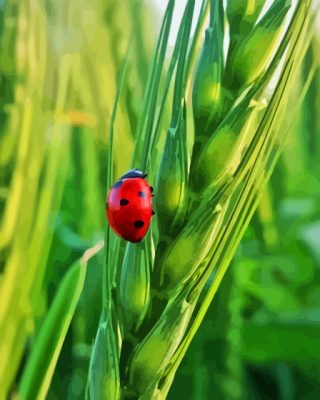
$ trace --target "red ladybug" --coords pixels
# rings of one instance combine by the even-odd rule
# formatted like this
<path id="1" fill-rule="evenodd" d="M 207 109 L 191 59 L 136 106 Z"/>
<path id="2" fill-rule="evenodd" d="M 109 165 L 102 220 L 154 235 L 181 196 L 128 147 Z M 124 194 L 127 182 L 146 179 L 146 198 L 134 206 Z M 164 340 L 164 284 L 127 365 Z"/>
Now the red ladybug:
<path id="1" fill-rule="evenodd" d="M 130 242 L 139 242 L 143 239 L 147 232 L 150 224 L 151 218 L 154 213 L 152 209 L 152 194 L 153 188 L 151 188 L 145 179 L 147 175 L 138 169 L 132 169 L 126 173 L 114 184 L 110 190 L 106 200 L 107 218 L 111 227 L 117 235 Z"/>

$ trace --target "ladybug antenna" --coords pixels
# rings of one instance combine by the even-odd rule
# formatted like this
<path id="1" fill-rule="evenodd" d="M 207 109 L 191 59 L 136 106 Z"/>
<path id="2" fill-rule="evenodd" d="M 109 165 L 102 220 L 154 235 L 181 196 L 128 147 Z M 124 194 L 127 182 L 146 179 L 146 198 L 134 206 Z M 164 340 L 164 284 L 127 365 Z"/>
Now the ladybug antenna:
<path id="1" fill-rule="evenodd" d="M 149 172 L 149 167 L 150 161 L 148 157 L 147 162 L 145 168 L 145 173 L 146 177 Z"/>

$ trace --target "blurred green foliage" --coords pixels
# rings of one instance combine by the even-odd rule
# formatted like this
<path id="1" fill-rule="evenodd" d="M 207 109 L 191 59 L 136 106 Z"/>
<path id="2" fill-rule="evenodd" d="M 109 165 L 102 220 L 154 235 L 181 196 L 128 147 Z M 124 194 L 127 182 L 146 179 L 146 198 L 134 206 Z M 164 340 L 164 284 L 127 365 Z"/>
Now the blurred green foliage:
<path id="1" fill-rule="evenodd" d="M 103 0 L 45 0 L 7 0 L 0 2 L 0 357 L 0 400 L 15 392 L 28 356 L 35 344 L 44 318 L 70 265 L 77 260 L 86 249 L 102 238 L 105 223 L 106 165 L 109 122 L 118 79 L 127 43 L 135 28 L 134 56 L 118 111 L 115 140 L 115 177 L 128 168 L 146 81 L 153 39 L 157 33 L 152 25 L 158 18 L 151 8 L 151 2 Z M 320 335 L 320 180 L 320 75 L 317 69 L 320 44 L 316 37 L 307 54 L 296 88 L 298 94 L 312 72 L 312 80 L 301 109 L 292 126 L 282 155 L 249 229 L 207 315 L 178 371 L 168 398 L 173 399 L 319 399 L 320 391 L 318 339 Z M 102 266 L 101 257 L 96 257 L 89 263 L 83 291 L 59 357 L 47 398 L 51 400 L 84 398 L 92 342 L 100 319 Z"/>

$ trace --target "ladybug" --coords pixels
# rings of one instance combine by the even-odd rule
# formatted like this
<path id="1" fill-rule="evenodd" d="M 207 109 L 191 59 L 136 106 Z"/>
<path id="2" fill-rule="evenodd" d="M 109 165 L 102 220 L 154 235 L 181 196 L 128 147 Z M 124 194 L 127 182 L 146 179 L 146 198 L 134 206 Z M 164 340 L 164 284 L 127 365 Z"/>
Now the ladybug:
<path id="1" fill-rule="evenodd" d="M 138 169 L 131 169 L 126 173 L 111 187 L 106 200 L 106 212 L 107 218 L 111 227 L 117 235 L 126 240 L 132 242 L 140 242 L 144 237 L 149 229 L 151 218 L 154 213 L 152 209 L 152 196 L 153 188 L 149 185 L 145 179 L 147 174 Z"/>

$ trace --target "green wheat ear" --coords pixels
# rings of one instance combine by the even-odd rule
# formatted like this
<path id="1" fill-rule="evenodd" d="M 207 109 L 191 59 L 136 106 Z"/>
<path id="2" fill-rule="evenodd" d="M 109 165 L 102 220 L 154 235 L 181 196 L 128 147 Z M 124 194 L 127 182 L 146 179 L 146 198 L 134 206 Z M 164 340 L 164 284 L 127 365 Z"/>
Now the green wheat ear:
<path id="1" fill-rule="evenodd" d="M 116 399 L 165 399 L 178 367 L 207 310 L 255 209 L 260 195 L 272 171 L 286 132 L 280 128 L 293 80 L 297 73 L 310 35 L 310 2 L 298 3 L 295 7 L 283 36 L 284 24 L 292 3 L 287 1 L 275 0 L 262 18 L 257 20 L 265 2 L 228 1 L 226 11 L 222 1 L 203 1 L 199 17 L 194 16 L 195 0 L 187 0 L 174 48 L 166 70 L 166 57 L 175 1 L 169 1 L 151 63 L 131 166 L 149 170 L 149 176 L 156 181 L 156 219 L 152 222 L 149 233 L 139 245 L 117 241 L 108 229 L 106 239 L 119 245 L 107 247 L 104 282 L 104 307 L 91 357 L 89 391 L 91 397 L 104 396 Z M 226 32 L 224 26 L 225 15 L 229 19 L 231 42 L 225 65 L 223 47 Z M 188 89 L 192 80 L 192 115 Z M 203 44 L 198 45 L 203 27 L 206 31 Z M 207 10 L 210 10 L 209 27 L 204 26 Z M 109 174 L 113 155 L 109 153 Z M 195 25 L 194 37 L 191 31 L 192 21 Z M 204 296 L 204 302 L 198 303 L 200 295 Z"/>
<path id="2" fill-rule="evenodd" d="M 123 323 L 126 331 L 135 330 L 138 328 L 142 321 L 148 308 L 150 300 L 150 276 L 152 260 L 149 257 L 148 247 L 150 238 L 146 238 L 141 242 L 136 244 L 130 243 L 127 244 L 121 270 L 119 286 L 119 301 L 121 308 L 123 311 Z"/>
<path id="3" fill-rule="evenodd" d="M 223 49 L 224 31 L 224 19 L 223 0 L 211 1 L 211 10 L 209 26 L 205 32 L 205 36 L 195 76 L 194 85 L 192 95 L 193 110 L 195 125 L 195 132 L 197 135 L 195 139 L 195 145 L 201 145 L 212 133 L 218 122 L 221 118 L 223 109 L 223 98 L 225 95 L 222 83 L 224 67 L 224 53 Z"/>
<path id="4" fill-rule="evenodd" d="M 278 46 L 278 40 L 283 30 L 284 22 L 286 16 L 291 6 L 291 1 L 285 0 L 275 0 L 268 11 L 263 17 L 244 38 L 229 56 L 226 68 L 226 78 L 231 89 L 239 89 L 251 83 L 256 79 L 260 77 L 267 67 L 275 53 Z"/>
<path id="5" fill-rule="evenodd" d="M 92 399 L 109 398 L 115 399 L 119 398 L 120 391 L 119 366 L 119 361 L 117 341 L 115 329 L 112 323 L 111 314 L 105 322 L 100 322 L 97 332 L 94 344 L 95 350 L 91 358 L 89 372 L 89 394 Z"/>
<path id="6" fill-rule="evenodd" d="M 230 25 L 230 45 L 229 52 L 233 51 L 238 42 L 251 32 L 266 2 L 266 0 L 254 0 L 256 1 L 248 0 L 239 1 L 235 0 L 229 0 L 227 3 L 227 7 L 226 11 L 228 20 Z"/>
<path id="7" fill-rule="evenodd" d="M 194 1 L 188 1 L 183 18 L 183 22 L 181 30 L 181 41 L 177 47 L 179 54 L 177 58 L 177 67 L 172 106 L 172 115 L 170 125 L 167 132 L 163 153 L 157 175 L 156 192 L 157 190 L 156 205 L 160 240 L 165 236 L 178 231 L 180 227 L 184 217 L 186 201 L 188 174 L 187 126 L 186 125 L 186 107 L 184 98 L 187 81 L 187 66 L 185 62 L 189 40 L 195 3 Z"/>

